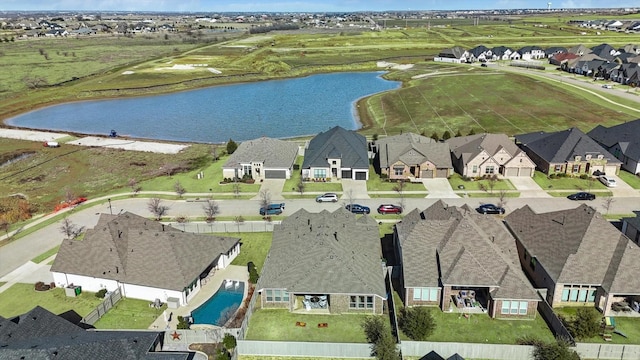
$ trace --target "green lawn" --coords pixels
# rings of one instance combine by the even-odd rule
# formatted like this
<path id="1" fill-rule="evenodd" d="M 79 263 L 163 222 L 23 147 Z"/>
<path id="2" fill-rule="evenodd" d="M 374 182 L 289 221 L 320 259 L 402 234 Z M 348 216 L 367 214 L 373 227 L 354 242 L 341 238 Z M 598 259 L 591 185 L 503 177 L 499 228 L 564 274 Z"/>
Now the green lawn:
<path id="1" fill-rule="evenodd" d="M 254 312 L 249 323 L 246 340 L 285 341 L 337 342 L 358 343 L 365 343 L 366 339 L 361 325 L 366 315 L 347 314 L 339 315 L 296 314 L 284 309 L 259 309 Z M 318 328 L 317 323 L 327 323 L 329 328 Z M 306 323 L 305 327 L 296 326 L 297 321 Z"/>
<path id="2" fill-rule="evenodd" d="M 304 192 L 342 192 L 342 186 L 339 180 L 335 180 L 328 182 L 304 182 Z M 302 166 L 304 157 L 298 156 L 295 163 L 294 170 L 292 173 L 291 178 L 286 180 L 282 192 L 294 192 L 299 193 L 297 186 L 301 178 L 301 174 L 300 170 Z M 307 195 L 303 195 L 298 198 L 303 198 Z"/>
<path id="3" fill-rule="evenodd" d="M 232 265 L 246 266 L 249 261 L 253 261 L 259 274 L 264 263 L 272 242 L 272 232 L 246 232 L 244 233 L 224 233 L 225 236 L 241 237 L 241 245 L 240 254 L 233 260 Z"/>
<path id="4" fill-rule="evenodd" d="M 57 246 L 39 255 L 31 260 L 33 262 L 38 264 L 42 262 L 58 252 L 60 245 Z"/>
<path id="5" fill-rule="evenodd" d="M 428 194 L 428 193 L 425 189 L 424 192 L 420 193 L 405 193 L 401 195 L 402 194 L 394 193 L 385 193 L 381 194 L 379 193 L 369 194 L 370 198 L 392 198 L 396 199 L 405 198 L 425 198 Z M 396 200 L 397 203 L 400 200 Z"/>
<path id="6" fill-rule="evenodd" d="M 627 339 L 616 334 L 612 334 L 612 344 L 631 344 L 640 345 L 640 318 L 630 317 L 615 317 L 615 329 L 627 335 Z M 554 309 L 555 313 L 570 317 L 575 316 L 576 312 L 579 307 L 562 307 Z M 600 335 L 590 338 L 578 339 L 579 342 L 592 343 L 610 343 L 604 341 Z"/>
<path id="7" fill-rule="evenodd" d="M 391 182 L 386 179 L 382 179 L 379 174 L 376 173 L 373 166 L 370 166 L 369 171 L 369 179 L 367 182 L 367 191 L 396 191 L 395 187 L 399 186 L 397 182 Z M 404 185 L 403 191 L 425 191 L 426 194 L 426 189 L 422 183 L 417 183 L 405 182 Z"/>
<path id="8" fill-rule="evenodd" d="M 494 191 L 493 193 L 489 192 L 476 192 L 466 193 L 467 196 L 471 198 L 500 198 L 498 197 L 503 196 L 506 198 L 512 198 L 519 197 L 521 193 L 516 191 L 514 192 L 506 192 L 502 196 L 499 191 L 497 192 Z"/>
<path id="9" fill-rule="evenodd" d="M 38 305 L 50 311 L 55 314 L 59 314 L 71 310 L 73 310 L 81 316 L 85 316 L 99 304 L 101 303 L 101 299 L 95 297 L 94 293 L 84 292 L 78 297 L 66 297 L 64 289 L 60 288 L 42 292 L 34 291 L 34 284 L 23 284 L 19 283 L 12 286 L 8 289 L 0 294 L 0 315 L 6 318 L 22 314 L 27 312 Z"/>
<path id="10" fill-rule="evenodd" d="M 595 178 L 589 179 L 581 179 L 577 177 L 565 177 L 552 179 L 542 172 L 536 171 L 533 178 L 536 183 L 544 190 L 568 190 L 579 191 L 602 190 L 606 190 L 607 188 Z"/>
<path id="11" fill-rule="evenodd" d="M 448 178 L 453 190 L 486 190 L 487 193 L 491 193 L 491 182 L 488 180 L 475 180 L 466 181 L 458 174 L 454 174 Z M 499 179 L 494 182 L 493 192 L 496 192 L 500 190 L 515 190 L 515 188 L 508 179 Z M 460 188 L 461 185 L 464 188 Z"/>
<path id="12" fill-rule="evenodd" d="M 147 329 L 162 313 L 166 308 L 166 303 L 159 309 L 149 307 L 149 301 L 129 298 L 123 298 L 98 321 L 93 325 L 99 329 Z"/>
<path id="13" fill-rule="evenodd" d="M 624 170 L 620 170 L 619 175 L 620 179 L 627 183 L 628 184 L 635 189 L 640 189 L 640 176 L 638 176 Z"/>
<path id="14" fill-rule="evenodd" d="M 569 195 L 576 193 L 578 190 L 574 191 L 547 191 L 549 192 L 547 193 L 553 197 L 566 197 Z M 613 195 L 611 191 L 598 191 L 593 193 L 596 195 L 596 198 L 605 197 L 609 197 Z"/>

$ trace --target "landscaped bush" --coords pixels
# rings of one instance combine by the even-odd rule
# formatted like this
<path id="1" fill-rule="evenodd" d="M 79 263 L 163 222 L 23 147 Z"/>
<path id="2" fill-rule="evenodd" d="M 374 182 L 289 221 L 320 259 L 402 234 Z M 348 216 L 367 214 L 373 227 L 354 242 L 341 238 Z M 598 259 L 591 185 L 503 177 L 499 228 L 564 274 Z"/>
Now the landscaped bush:
<path id="1" fill-rule="evenodd" d="M 248 262 L 249 274 L 249 282 L 252 284 L 257 284 L 258 278 L 259 280 L 259 275 L 255 266 L 251 261 L 249 264 Z"/>
<path id="2" fill-rule="evenodd" d="M 103 299 L 106 295 L 107 291 L 107 289 L 102 289 L 95 293 L 95 295 L 98 299 L 99 298 Z"/>
<path id="3" fill-rule="evenodd" d="M 586 180 L 590 178 L 591 177 L 587 174 L 582 174 L 578 177 L 580 177 L 580 179 Z"/>
<path id="4" fill-rule="evenodd" d="M 560 317 L 563 322 L 572 335 L 574 337 L 579 339 L 590 338 L 598 335 L 600 331 L 601 314 L 594 308 L 578 308 L 575 316 L 569 319 Z"/>
<path id="5" fill-rule="evenodd" d="M 435 330 L 435 322 L 431 314 L 431 310 L 425 307 L 419 307 L 408 308 L 406 307 L 402 308 L 399 315 L 399 327 L 408 337 L 415 341 L 425 341 Z"/>
<path id="6" fill-rule="evenodd" d="M 47 291 L 51 289 L 50 285 L 46 284 L 43 284 L 45 283 L 41 281 L 36 283 L 34 287 L 36 291 Z"/>
<path id="7" fill-rule="evenodd" d="M 188 321 L 182 316 L 178 316 L 177 318 L 178 320 L 177 329 L 189 329 L 190 325 Z"/>
<path id="8" fill-rule="evenodd" d="M 229 334 L 225 334 L 224 338 L 223 339 L 223 344 L 226 349 L 230 351 L 234 349 L 235 348 L 237 344 L 236 339 L 233 335 Z"/>

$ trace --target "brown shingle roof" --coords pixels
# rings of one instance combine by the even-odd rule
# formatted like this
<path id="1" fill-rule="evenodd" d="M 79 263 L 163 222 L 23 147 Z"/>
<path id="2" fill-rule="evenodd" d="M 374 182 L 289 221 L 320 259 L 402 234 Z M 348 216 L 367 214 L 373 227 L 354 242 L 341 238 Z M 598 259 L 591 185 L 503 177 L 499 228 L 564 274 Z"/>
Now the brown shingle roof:
<path id="1" fill-rule="evenodd" d="M 95 228 L 87 230 L 83 240 L 64 240 L 50 271 L 115 280 L 126 283 L 181 291 L 195 279 L 222 254 L 226 253 L 238 243 L 239 238 L 221 237 L 187 233 L 131 213 L 127 212 L 122 215 L 114 216 L 102 214 Z"/>

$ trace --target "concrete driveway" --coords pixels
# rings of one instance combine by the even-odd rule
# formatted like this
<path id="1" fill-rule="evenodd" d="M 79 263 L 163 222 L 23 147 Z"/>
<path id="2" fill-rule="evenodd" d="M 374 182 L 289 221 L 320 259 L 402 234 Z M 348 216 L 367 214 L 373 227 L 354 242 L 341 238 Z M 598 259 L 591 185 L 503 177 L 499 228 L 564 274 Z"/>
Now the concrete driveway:
<path id="1" fill-rule="evenodd" d="M 282 196 L 283 188 L 284 184 L 286 180 L 284 179 L 264 179 L 261 184 L 260 190 L 258 194 L 251 200 L 261 200 L 261 193 L 266 191 L 269 195 L 272 201 L 278 200 L 282 200 L 285 198 Z"/>
<path id="2" fill-rule="evenodd" d="M 617 176 L 613 175 L 609 175 L 608 177 L 614 179 L 616 182 L 616 187 L 610 189 L 614 197 L 635 197 L 640 196 L 640 192 L 632 187 Z"/>
<path id="3" fill-rule="evenodd" d="M 370 198 L 368 194 L 366 182 L 362 180 L 342 179 L 341 182 L 343 190 L 343 194 L 341 199 L 345 200 L 366 199 Z"/>
<path id="4" fill-rule="evenodd" d="M 437 178 L 433 179 L 420 179 L 428 192 L 427 198 L 460 198 L 453 190 L 449 182 L 446 178 Z"/>
<path id="5" fill-rule="evenodd" d="M 521 194 L 520 197 L 534 198 L 545 197 L 553 197 L 545 191 L 530 177 L 510 177 L 506 179 L 508 179 Z"/>

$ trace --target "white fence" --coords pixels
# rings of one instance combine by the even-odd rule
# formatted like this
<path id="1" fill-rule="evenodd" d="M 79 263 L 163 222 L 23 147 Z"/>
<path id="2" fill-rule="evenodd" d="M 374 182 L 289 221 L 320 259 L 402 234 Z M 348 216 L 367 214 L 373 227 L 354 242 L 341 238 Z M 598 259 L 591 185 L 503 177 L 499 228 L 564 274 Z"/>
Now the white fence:
<path id="1" fill-rule="evenodd" d="M 630 360 L 636 360 L 640 359 L 640 345 L 630 345 L 608 344 L 577 343 L 575 349 L 583 359 L 607 359 Z"/>
<path id="2" fill-rule="evenodd" d="M 298 342 L 256 341 L 239 340 L 237 346 L 238 355 L 272 356 L 291 357 L 316 357 L 339 358 L 371 358 L 371 349 L 370 344 L 348 343 Z"/>
<path id="3" fill-rule="evenodd" d="M 238 223 L 231 221 L 210 222 L 212 223 L 200 222 L 189 222 L 181 223 L 175 222 L 165 223 L 173 228 L 192 233 L 223 233 L 246 232 L 272 232 L 275 225 L 279 224 L 281 221 L 273 221 L 269 222 L 265 221 L 247 221 L 240 223 Z"/>
<path id="4" fill-rule="evenodd" d="M 434 351 L 444 358 L 449 357 L 457 353 L 464 358 L 479 359 L 508 360 L 512 360 L 516 359 L 523 360 L 532 359 L 533 346 L 511 345 L 482 344 L 478 343 L 455 343 L 433 342 L 402 341 L 400 345 L 403 356 L 412 357 L 421 357 L 432 351 Z"/>

